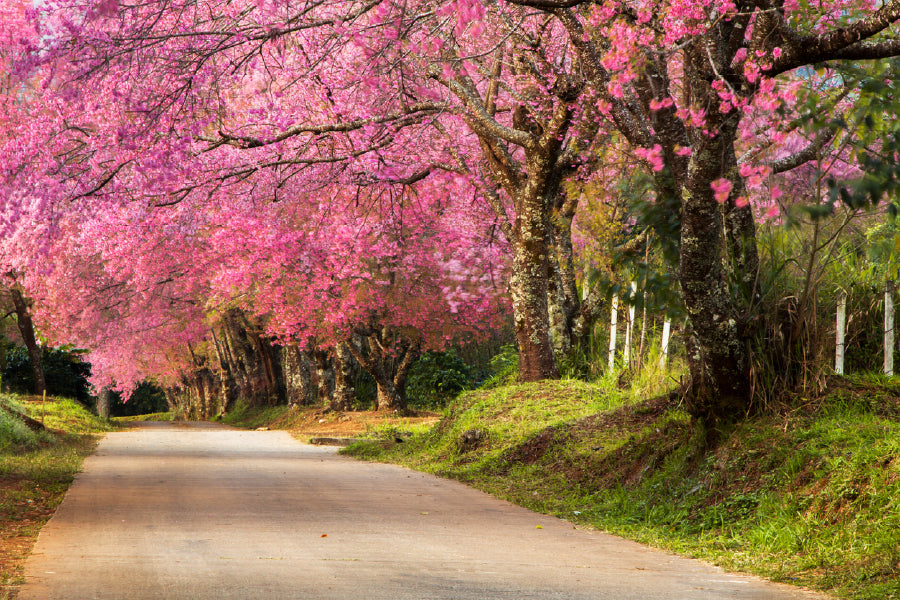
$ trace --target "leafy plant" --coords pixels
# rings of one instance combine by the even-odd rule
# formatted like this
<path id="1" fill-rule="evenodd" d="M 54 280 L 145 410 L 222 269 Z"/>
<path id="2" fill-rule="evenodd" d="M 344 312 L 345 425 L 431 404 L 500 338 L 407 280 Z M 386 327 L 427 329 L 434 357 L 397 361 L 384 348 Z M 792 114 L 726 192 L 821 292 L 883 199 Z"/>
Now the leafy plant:
<path id="1" fill-rule="evenodd" d="M 411 369 L 408 380 L 407 389 L 410 405 L 434 408 L 442 407 L 460 393 L 472 387 L 474 379 L 471 369 L 454 351 L 444 352 L 429 351 L 423 354 Z"/>
<path id="2" fill-rule="evenodd" d="M 48 395 L 72 398 L 86 404 L 91 400 L 89 379 L 91 368 L 89 363 L 82 361 L 78 351 L 61 348 L 52 348 L 42 347 L 42 356 L 44 372 Z M 26 349 L 20 346 L 16 346 L 9 349 L 6 356 L 7 361 L 3 374 L 3 381 L 10 391 L 25 394 L 31 393 L 33 388 L 33 377 L 30 358 Z"/>
<path id="3" fill-rule="evenodd" d="M 144 381 L 136 388 L 130 398 L 125 402 L 120 394 L 114 392 L 110 408 L 111 416 L 131 416 L 166 412 L 168 408 L 164 390 L 151 382 Z"/>

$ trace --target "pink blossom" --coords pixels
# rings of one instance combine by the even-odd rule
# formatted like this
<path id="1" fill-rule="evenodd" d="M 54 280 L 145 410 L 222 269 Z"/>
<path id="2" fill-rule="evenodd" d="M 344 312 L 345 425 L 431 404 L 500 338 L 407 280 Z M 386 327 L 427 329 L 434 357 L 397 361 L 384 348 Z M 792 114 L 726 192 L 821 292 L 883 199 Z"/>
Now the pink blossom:
<path id="1" fill-rule="evenodd" d="M 670 107 L 674 105 L 674 101 L 669 96 L 661 100 L 652 99 L 649 104 L 650 109 L 655 111 L 661 109 Z"/>
<path id="2" fill-rule="evenodd" d="M 634 150 L 635 155 L 645 160 L 650 163 L 652 170 L 656 172 L 661 171 L 664 167 L 664 160 L 662 152 L 662 148 L 660 144 L 656 144 L 651 148 L 638 148 Z"/>
<path id="3" fill-rule="evenodd" d="M 732 189 L 732 182 L 725 178 L 721 178 L 714 181 L 710 184 L 716 200 L 720 203 L 724 203 L 727 199 Z"/>

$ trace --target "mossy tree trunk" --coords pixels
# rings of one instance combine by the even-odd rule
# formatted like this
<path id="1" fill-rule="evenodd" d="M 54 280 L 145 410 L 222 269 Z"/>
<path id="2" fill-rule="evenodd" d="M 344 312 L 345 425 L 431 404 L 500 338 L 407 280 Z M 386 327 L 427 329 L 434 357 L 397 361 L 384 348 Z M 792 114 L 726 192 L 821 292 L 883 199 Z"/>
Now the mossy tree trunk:
<path id="1" fill-rule="evenodd" d="M 44 372 L 41 348 L 37 343 L 31 312 L 31 303 L 17 288 L 11 288 L 10 291 L 15 310 L 17 325 L 29 355 L 31 366 L 33 383 L 32 390 L 35 395 L 42 395 L 46 390 L 46 382 Z"/>

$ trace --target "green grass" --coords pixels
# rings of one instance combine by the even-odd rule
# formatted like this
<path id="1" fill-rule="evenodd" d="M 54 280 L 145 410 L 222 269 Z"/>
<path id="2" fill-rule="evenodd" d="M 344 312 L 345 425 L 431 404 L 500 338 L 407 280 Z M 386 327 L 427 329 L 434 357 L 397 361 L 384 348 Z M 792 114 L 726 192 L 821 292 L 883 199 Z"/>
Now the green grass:
<path id="1" fill-rule="evenodd" d="M 751 418 L 727 432 L 713 451 L 704 447 L 705 434 L 680 408 L 677 401 L 662 396 L 645 402 L 612 387 L 565 381 L 512 386 L 464 394 L 446 413 L 441 423 L 401 444 L 387 442 L 355 444 L 345 451 L 354 456 L 401 464 L 461 480 L 515 503 L 666 549 L 785 582 L 826 590 L 839 597 L 862 600 L 900 599 L 900 387 L 894 379 L 835 377 L 826 393 L 815 398 L 795 398 L 776 413 Z M 478 443 L 463 443 L 463 433 L 477 429 L 484 433 Z"/>
<path id="2" fill-rule="evenodd" d="M 274 422 L 282 418 L 285 414 L 289 412 L 289 407 L 285 405 L 270 407 L 250 406 L 246 402 L 239 400 L 230 412 L 218 418 L 214 419 L 226 424 L 236 427 L 252 429 L 263 426 L 269 426 Z"/>
<path id="3" fill-rule="evenodd" d="M 114 417 L 111 419 L 113 423 L 127 426 L 127 423 L 151 421 L 175 421 L 175 412 L 169 412 L 151 413 L 139 415 Z"/>
<path id="4" fill-rule="evenodd" d="M 43 421 L 49 431 L 33 432 L 20 420 L 0 409 L 0 600 L 14 596 L 16 587 L 21 581 L 24 562 L 40 529 L 52 515 L 81 466 L 84 458 L 92 452 L 98 438 L 95 434 L 112 429 L 112 425 L 87 412 L 79 403 L 65 399 L 47 399 L 46 403 L 2 393 L 0 403 L 18 412 L 22 412 L 39 421 Z"/>

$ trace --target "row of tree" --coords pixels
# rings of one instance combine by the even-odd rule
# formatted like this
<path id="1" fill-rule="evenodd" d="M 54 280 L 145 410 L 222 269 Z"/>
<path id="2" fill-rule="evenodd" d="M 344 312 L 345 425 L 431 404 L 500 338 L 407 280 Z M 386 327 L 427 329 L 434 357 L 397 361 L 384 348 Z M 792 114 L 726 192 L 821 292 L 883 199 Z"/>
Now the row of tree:
<path id="1" fill-rule="evenodd" d="M 303 389 L 305 363 L 324 355 L 335 364 L 336 388 L 351 357 L 377 381 L 380 407 L 401 407 L 405 374 L 419 351 L 486 335 L 512 316 L 522 380 L 558 377 L 557 358 L 583 342 L 631 256 L 638 274 L 667 286 L 689 317 L 687 407 L 710 424 L 744 415 L 752 401 L 752 345 L 759 335 L 757 220 L 787 218 L 796 203 L 826 215 L 841 201 L 852 206 L 881 201 L 894 190 L 897 143 L 892 124 L 900 1 L 664 0 L 415 0 L 49 0 L 5 4 L 0 16 L 4 70 L 0 263 L 9 287 L 34 300 L 33 315 L 50 338 L 90 348 L 97 385 L 127 388 L 150 373 L 170 385 L 187 380 L 210 407 L 234 396 L 278 397 L 278 369 Z M 597 272 L 610 283 L 583 293 L 585 280 Z"/>

